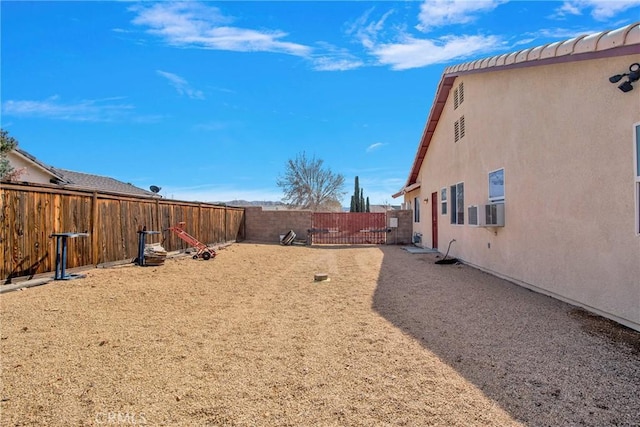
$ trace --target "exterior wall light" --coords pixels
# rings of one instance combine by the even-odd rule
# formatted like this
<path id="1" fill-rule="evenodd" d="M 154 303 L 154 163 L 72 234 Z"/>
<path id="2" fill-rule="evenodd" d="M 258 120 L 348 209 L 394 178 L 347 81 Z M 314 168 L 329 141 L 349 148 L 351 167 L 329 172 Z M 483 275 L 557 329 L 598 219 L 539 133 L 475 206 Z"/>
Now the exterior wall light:
<path id="1" fill-rule="evenodd" d="M 634 63 L 629 66 L 629 73 L 619 74 L 610 77 L 609 80 L 612 83 L 616 83 L 620 81 L 624 76 L 628 77 L 626 81 L 617 86 L 623 92 L 628 92 L 634 89 L 633 88 L 632 84 L 640 79 L 640 63 Z"/>

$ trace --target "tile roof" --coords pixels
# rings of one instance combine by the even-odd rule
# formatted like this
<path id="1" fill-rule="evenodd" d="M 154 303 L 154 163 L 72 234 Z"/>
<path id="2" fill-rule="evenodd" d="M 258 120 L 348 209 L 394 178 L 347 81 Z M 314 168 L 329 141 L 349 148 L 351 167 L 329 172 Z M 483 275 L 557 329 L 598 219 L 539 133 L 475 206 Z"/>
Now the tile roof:
<path id="1" fill-rule="evenodd" d="M 615 30 L 598 32 L 593 34 L 584 34 L 568 40 L 555 42 L 540 46 L 459 64 L 445 68 L 444 74 L 466 72 L 476 70 L 484 70 L 517 64 L 530 63 L 526 65 L 535 65 L 533 62 L 574 55 L 601 52 L 616 48 L 636 45 L 635 53 L 640 53 L 637 45 L 640 44 L 640 23 L 635 23 Z"/>

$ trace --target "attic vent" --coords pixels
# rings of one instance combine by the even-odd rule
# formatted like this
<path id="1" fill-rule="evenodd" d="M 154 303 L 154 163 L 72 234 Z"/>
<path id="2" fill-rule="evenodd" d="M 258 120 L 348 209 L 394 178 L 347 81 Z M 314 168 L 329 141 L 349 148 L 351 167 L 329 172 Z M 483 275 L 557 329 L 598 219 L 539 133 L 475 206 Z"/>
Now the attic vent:
<path id="1" fill-rule="evenodd" d="M 460 133 L 460 138 L 463 138 L 465 135 L 465 120 L 464 116 L 461 116 L 459 121 Z"/>
<path id="2" fill-rule="evenodd" d="M 455 142 L 458 142 L 460 138 L 460 122 L 458 121 L 457 120 L 454 124 L 454 138 Z"/>
<path id="3" fill-rule="evenodd" d="M 464 99 L 464 87 L 462 81 L 454 91 L 454 110 L 456 109 L 463 103 Z"/>

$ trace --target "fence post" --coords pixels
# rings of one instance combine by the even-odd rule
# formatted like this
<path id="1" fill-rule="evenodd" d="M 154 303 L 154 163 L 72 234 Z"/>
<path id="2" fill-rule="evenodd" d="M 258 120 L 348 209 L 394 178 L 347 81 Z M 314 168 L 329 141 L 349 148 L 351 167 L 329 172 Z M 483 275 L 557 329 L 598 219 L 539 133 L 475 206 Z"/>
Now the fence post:
<path id="1" fill-rule="evenodd" d="M 228 226 L 228 218 L 227 220 L 228 214 L 228 207 L 226 206 L 224 206 L 224 235 L 223 237 L 225 244 L 228 240 L 228 230 L 227 232 Z"/>
<path id="2" fill-rule="evenodd" d="M 99 242 L 98 229 L 99 231 L 98 222 L 99 217 L 98 212 L 98 197 L 97 192 L 93 192 L 92 202 L 91 209 L 91 221 L 90 225 L 91 231 L 90 237 L 91 257 L 91 263 L 95 265 L 99 264 Z"/>
<path id="3" fill-rule="evenodd" d="M 155 202 L 156 220 L 157 228 L 159 231 L 163 231 L 162 226 L 162 222 L 160 216 L 159 199 L 156 199 Z"/>

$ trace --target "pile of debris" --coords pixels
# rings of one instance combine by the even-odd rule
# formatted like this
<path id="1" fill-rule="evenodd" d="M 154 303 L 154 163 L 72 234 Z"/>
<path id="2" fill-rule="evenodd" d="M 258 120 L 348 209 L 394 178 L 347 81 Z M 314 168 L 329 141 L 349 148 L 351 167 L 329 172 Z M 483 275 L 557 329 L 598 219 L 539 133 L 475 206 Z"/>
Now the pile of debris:
<path id="1" fill-rule="evenodd" d="M 163 265 L 165 260 L 167 256 L 167 251 L 163 247 L 156 243 L 157 244 L 146 244 L 144 251 L 144 265 L 150 266 L 154 266 Z"/>

